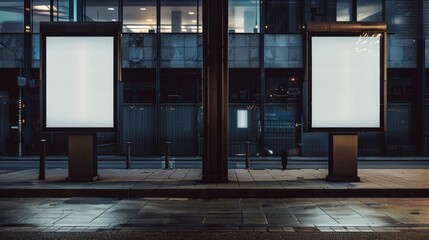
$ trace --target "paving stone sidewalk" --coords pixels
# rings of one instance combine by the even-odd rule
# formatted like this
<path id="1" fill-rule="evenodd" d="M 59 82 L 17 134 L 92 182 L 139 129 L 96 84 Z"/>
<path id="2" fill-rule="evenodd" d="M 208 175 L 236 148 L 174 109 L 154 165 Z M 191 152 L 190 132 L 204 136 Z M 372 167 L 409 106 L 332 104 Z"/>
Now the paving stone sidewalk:
<path id="1" fill-rule="evenodd" d="M 15 231 L 56 232 L 132 231 L 163 232 L 183 232 L 206 231 L 235 232 L 245 231 L 260 232 L 398 232 L 415 231 L 429 233 L 429 199 L 392 199 L 378 198 L 374 199 L 360 198 L 312 199 L 280 199 L 276 198 L 224 199 L 159 198 L 44 198 L 0 198 L 0 231 L 7 232 Z"/>
<path id="2" fill-rule="evenodd" d="M 15 171 L 6 171 L 0 172 L 0 197 L 97 197 L 183 197 L 206 198 L 231 197 L 235 198 L 250 197 L 387 197 L 429 197 L 429 169 L 359 169 L 360 182 L 329 182 L 325 180 L 327 169 L 271 170 L 251 170 L 237 169 L 229 170 L 229 183 L 209 184 L 201 182 L 201 170 L 191 169 L 173 169 L 169 170 L 157 169 L 99 169 L 100 181 L 82 183 L 66 182 L 67 169 L 47 169 L 46 180 L 38 180 L 38 169 L 33 169 Z"/>

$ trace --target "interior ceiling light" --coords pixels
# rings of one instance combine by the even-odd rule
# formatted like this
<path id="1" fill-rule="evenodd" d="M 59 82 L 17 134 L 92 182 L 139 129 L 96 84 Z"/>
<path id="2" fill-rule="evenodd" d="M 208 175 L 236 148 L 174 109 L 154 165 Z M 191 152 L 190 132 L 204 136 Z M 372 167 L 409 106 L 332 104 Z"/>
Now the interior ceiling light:
<path id="1" fill-rule="evenodd" d="M 131 26 L 127 26 L 128 28 L 133 29 L 146 29 L 150 28 L 150 26 L 140 25 L 133 25 Z"/>
<path id="2" fill-rule="evenodd" d="M 142 11 L 146 11 L 147 9 L 143 7 L 139 9 Z"/>
<path id="3" fill-rule="evenodd" d="M 196 12 L 191 12 L 193 11 L 189 12 L 190 15 L 194 15 L 195 13 Z"/>
<path id="4" fill-rule="evenodd" d="M 109 7 L 108 9 L 109 11 L 113 11 L 116 10 L 112 7 Z"/>
<path id="5" fill-rule="evenodd" d="M 33 9 L 41 11 L 49 11 L 50 9 L 50 5 L 37 5 L 33 7 Z M 57 10 L 55 6 L 53 8 L 54 12 L 55 11 Z"/>
<path id="6" fill-rule="evenodd" d="M 146 19 L 146 21 L 150 22 L 154 21 L 151 19 Z"/>

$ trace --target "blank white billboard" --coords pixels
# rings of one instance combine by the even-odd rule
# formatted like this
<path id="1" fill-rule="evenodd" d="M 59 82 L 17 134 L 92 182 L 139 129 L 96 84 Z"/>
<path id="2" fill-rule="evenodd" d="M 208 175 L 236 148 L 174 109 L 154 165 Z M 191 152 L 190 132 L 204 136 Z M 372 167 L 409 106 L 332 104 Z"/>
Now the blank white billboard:
<path id="1" fill-rule="evenodd" d="M 378 36 L 368 37 L 346 36 L 313 36 L 311 40 L 311 51 L 312 57 L 311 68 L 311 127 L 316 128 L 379 128 L 381 123 L 381 111 L 380 106 L 381 102 L 381 63 L 380 58 L 381 38 Z"/>
<path id="2" fill-rule="evenodd" d="M 114 128 L 114 37 L 110 36 L 98 36 L 94 37 L 84 36 L 46 36 L 46 128 Z"/>

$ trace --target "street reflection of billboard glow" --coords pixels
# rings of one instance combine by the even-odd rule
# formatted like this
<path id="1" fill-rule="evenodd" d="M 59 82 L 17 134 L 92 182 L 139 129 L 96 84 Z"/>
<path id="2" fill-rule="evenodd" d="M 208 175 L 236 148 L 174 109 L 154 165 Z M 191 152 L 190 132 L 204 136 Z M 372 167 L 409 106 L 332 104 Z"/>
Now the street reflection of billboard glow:
<path id="1" fill-rule="evenodd" d="M 46 128 L 114 128 L 114 39 L 112 36 L 94 37 L 88 37 L 48 36 L 46 39 Z"/>
<path id="2" fill-rule="evenodd" d="M 381 100 L 381 91 L 380 87 L 381 75 L 381 67 L 380 54 L 381 40 L 379 36 L 366 37 L 352 36 L 313 36 L 311 40 L 312 67 L 311 72 L 311 126 L 314 128 L 379 128 L 381 123 L 381 112 L 380 108 Z"/>

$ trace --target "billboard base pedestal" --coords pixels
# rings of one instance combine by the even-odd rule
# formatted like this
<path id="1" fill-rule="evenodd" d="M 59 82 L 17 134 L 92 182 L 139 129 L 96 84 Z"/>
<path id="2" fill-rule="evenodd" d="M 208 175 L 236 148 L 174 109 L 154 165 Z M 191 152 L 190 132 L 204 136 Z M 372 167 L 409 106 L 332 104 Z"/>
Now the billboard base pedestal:
<path id="1" fill-rule="evenodd" d="M 341 182 L 358 182 L 361 180 L 357 175 L 357 163 L 358 141 L 358 137 L 356 133 L 348 133 L 344 134 L 340 133 L 329 133 L 329 169 L 328 176 L 326 176 L 326 181 Z"/>
<path id="2" fill-rule="evenodd" d="M 334 182 L 360 182 L 360 177 L 331 177 L 328 175 L 327 174 L 326 179 L 327 181 Z"/>
<path id="3" fill-rule="evenodd" d="M 66 181 L 69 182 L 94 182 L 99 180 L 100 178 L 98 174 L 97 176 L 91 177 L 66 177 Z"/>
<path id="4" fill-rule="evenodd" d="M 70 135 L 68 138 L 68 150 L 69 154 L 68 169 L 68 176 L 65 181 L 78 182 L 91 182 L 99 180 L 99 176 L 97 173 L 97 156 L 96 152 L 97 150 L 96 141 L 97 137 L 96 134 L 88 134 L 84 135 Z"/>

